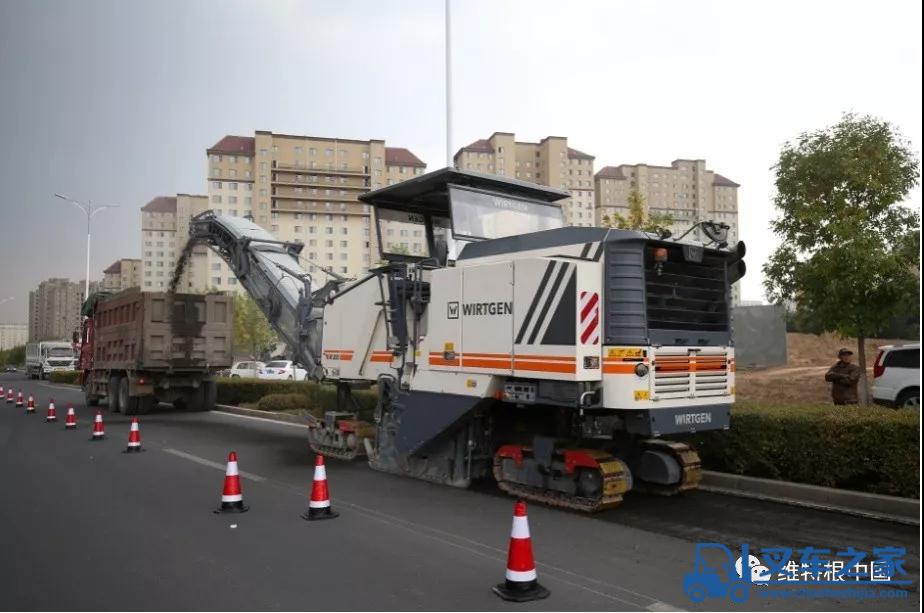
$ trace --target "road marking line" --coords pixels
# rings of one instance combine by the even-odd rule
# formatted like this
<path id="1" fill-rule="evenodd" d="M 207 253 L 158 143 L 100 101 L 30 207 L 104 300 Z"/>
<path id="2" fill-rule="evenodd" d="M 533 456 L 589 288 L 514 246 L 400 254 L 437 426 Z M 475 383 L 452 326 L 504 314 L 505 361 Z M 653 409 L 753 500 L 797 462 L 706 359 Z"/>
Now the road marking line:
<path id="1" fill-rule="evenodd" d="M 684 609 L 675 607 L 672 605 L 660 601 L 656 601 L 646 607 L 646 610 L 654 612 L 666 612 L 687 611 Z"/>
<path id="2" fill-rule="evenodd" d="M 227 465 L 206 459 L 181 451 L 171 448 L 165 448 L 163 451 L 179 457 L 193 461 L 202 465 L 218 469 L 224 471 Z M 239 471 L 239 476 L 258 482 L 264 482 L 267 478 L 244 471 Z"/>
<path id="3" fill-rule="evenodd" d="M 218 408 L 212 412 L 228 416 L 245 419 L 268 422 L 306 429 L 310 427 L 306 424 L 300 424 L 292 422 L 282 421 L 262 417 L 245 415 L 224 411 Z"/>

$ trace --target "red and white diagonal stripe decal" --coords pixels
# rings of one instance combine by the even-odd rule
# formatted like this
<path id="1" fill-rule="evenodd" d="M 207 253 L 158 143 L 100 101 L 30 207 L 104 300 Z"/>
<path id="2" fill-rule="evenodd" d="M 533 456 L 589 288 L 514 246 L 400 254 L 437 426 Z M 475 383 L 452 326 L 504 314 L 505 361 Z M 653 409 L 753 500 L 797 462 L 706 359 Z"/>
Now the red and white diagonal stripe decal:
<path id="1" fill-rule="evenodd" d="M 595 292 L 582 292 L 580 294 L 579 306 L 580 312 L 580 323 L 581 343 L 588 344 L 599 344 L 599 295 Z"/>

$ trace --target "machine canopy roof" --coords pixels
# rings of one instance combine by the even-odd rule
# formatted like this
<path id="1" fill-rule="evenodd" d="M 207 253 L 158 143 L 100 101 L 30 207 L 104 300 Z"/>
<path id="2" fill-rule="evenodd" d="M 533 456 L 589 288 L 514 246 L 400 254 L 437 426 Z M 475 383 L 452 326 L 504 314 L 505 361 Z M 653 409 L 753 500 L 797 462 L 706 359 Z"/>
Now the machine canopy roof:
<path id="1" fill-rule="evenodd" d="M 536 184 L 472 171 L 445 168 L 358 196 L 359 200 L 374 206 L 439 216 L 450 216 L 450 203 L 449 186 L 466 187 L 491 193 L 501 196 L 511 196 L 546 204 L 550 204 L 570 196 L 568 192 Z"/>

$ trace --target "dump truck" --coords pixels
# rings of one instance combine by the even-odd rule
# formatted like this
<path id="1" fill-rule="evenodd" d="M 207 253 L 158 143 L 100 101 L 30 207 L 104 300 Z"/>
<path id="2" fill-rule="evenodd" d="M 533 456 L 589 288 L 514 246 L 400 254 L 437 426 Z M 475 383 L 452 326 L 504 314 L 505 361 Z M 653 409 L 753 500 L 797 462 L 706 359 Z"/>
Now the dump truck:
<path id="1" fill-rule="evenodd" d="M 232 296 L 219 294 L 193 294 L 146 292 L 133 288 L 115 294 L 95 293 L 83 305 L 83 320 L 80 338 L 80 380 L 88 406 L 97 405 L 101 399 L 107 399 L 111 411 L 129 415 L 147 413 L 159 402 L 172 403 L 176 408 L 195 411 L 209 411 L 216 405 L 215 371 L 231 366 L 233 317 Z"/>
<path id="2" fill-rule="evenodd" d="M 696 488 L 703 472 L 695 448 L 667 436 L 728 428 L 735 391 L 735 364 L 730 303 L 732 285 L 745 274 L 744 243 L 728 244 L 728 225 L 708 220 L 698 221 L 685 235 L 620 229 L 565 226 L 560 204 L 569 192 L 497 176 L 447 168 L 360 195 L 359 200 L 371 206 L 382 263 L 358 279 L 334 278 L 316 285 L 300 254 L 304 244 L 279 240 L 251 220 L 204 212 L 190 222 L 191 240 L 207 244 L 222 256 L 311 377 L 338 386 L 338 409 L 313 422 L 307 436 L 313 451 L 343 459 L 365 457 L 374 469 L 459 487 L 487 477 L 511 495 L 578 511 L 593 512 L 617 506 L 629 490 L 671 495 Z M 378 387 L 378 402 L 372 422 L 358 420 L 352 389 Z M 422 237 L 413 251 L 390 237 Z"/>

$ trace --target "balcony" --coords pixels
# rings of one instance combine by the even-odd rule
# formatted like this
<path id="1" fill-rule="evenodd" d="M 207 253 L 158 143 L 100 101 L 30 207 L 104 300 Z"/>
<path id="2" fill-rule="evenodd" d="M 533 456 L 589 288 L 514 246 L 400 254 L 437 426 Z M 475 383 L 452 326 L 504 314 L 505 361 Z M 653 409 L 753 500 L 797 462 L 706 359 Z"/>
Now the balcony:
<path id="1" fill-rule="evenodd" d="M 357 196 L 353 194 L 342 195 L 336 194 L 325 195 L 323 194 L 300 194 L 272 193 L 271 198 L 276 199 L 295 200 L 325 202 L 335 202 L 358 203 Z"/>
<path id="2" fill-rule="evenodd" d="M 299 187 L 311 189 L 329 189 L 360 190 L 364 192 L 370 189 L 370 185 L 342 184 L 335 184 L 324 182 L 289 181 L 283 180 L 273 179 L 272 183 L 274 186 L 289 187 Z"/>
<path id="3" fill-rule="evenodd" d="M 272 167 L 272 171 L 283 172 L 288 172 L 306 174 L 312 174 L 346 176 L 358 176 L 367 177 L 371 174 L 369 170 L 362 169 L 354 170 L 349 170 L 326 168 L 314 168 L 299 166 L 282 165 L 274 161 Z"/>

